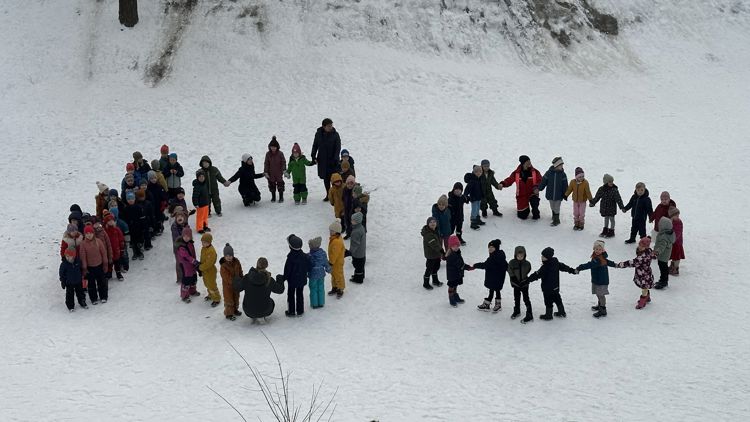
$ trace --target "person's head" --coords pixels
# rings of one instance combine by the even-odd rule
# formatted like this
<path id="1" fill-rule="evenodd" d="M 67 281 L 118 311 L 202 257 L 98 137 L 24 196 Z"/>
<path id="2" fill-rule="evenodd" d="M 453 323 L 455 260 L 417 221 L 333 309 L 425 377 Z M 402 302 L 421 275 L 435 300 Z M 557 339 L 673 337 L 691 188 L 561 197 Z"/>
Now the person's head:
<path id="1" fill-rule="evenodd" d="M 280 149 L 280 145 L 278 141 L 277 140 L 275 135 L 273 135 L 271 141 L 270 141 L 268 146 L 269 150 L 273 153 L 275 153 Z"/>
<path id="2" fill-rule="evenodd" d="M 156 171 L 152 170 L 151 170 L 147 173 L 148 181 L 151 183 L 157 183 L 157 176 Z"/>
<path id="3" fill-rule="evenodd" d="M 95 232 L 99 233 L 104 231 L 104 228 L 100 222 L 97 222 L 93 224 L 93 229 L 94 227 Z"/>
<path id="4" fill-rule="evenodd" d="M 354 176 L 350 175 L 349 175 L 346 180 L 346 187 L 350 189 L 353 189 L 356 183 L 356 180 Z"/>
<path id="5" fill-rule="evenodd" d="M 340 153 L 340 155 L 341 161 L 349 163 L 350 154 L 348 150 L 349 149 L 342 149 Z"/>
<path id="6" fill-rule="evenodd" d="M 136 197 L 135 193 L 132 191 L 128 191 L 126 194 L 126 201 L 129 205 L 133 205 L 135 203 Z"/>
<path id="7" fill-rule="evenodd" d="M 521 261 L 526 259 L 526 251 L 524 246 L 517 246 L 514 251 L 514 256 L 516 260 Z"/>
<path id="8" fill-rule="evenodd" d="M 635 187 L 635 191 L 638 196 L 643 196 L 645 193 L 646 187 L 645 183 L 641 182 L 638 182 Z"/>
<path id="9" fill-rule="evenodd" d="M 495 253 L 500 247 L 501 243 L 500 239 L 494 239 L 488 243 L 488 253 L 491 254 Z"/>
<path id="10" fill-rule="evenodd" d="M 480 164 L 483 171 L 484 172 L 486 172 L 490 170 L 490 161 L 487 159 L 483 159 Z"/>
<path id="11" fill-rule="evenodd" d="M 448 247 L 449 247 L 451 251 L 456 252 L 460 249 L 460 242 L 459 238 L 455 235 L 451 235 L 448 240 Z"/>
<path id="12" fill-rule="evenodd" d="M 298 143 L 294 143 L 292 149 L 292 156 L 296 158 L 300 157 L 301 155 L 301 149 Z"/>
<path id="13" fill-rule="evenodd" d="M 175 221 L 178 225 L 182 225 L 185 223 L 186 219 L 184 213 L 180 212 L 175 215 Z"/>
<path id="14" fill-rule="evenodd" d="M 290 234 L 287 238 L 287 242 L 290 249 L 293 250 L 301 250 L 303 246 L 303 242 L 301 238 L 300 238 L 294 234 Z"/>
<path id="15" fill-rule="evenodd" d="M 329 118 L 325 118 L 324 120 L 323 118 L 322 125 L 323 129 L 325 132 L 329 132 L 333 131 L 333 121 Z"/>
<path id="16" fill-rule="evenodd" d="M 116 225 L 115 217 L 110 213 L 108 213 L 104 218 L 104 224 L 110 227 L 115 227 Z"/>
<path id="17" fill-rule="evenodd" d="M 75 238 L 79 236 L 78 226 L 76 221 L 71 221 L 73 222 L 70 222 L 66 229 L 66 234 L 72 238 Z"/>
<path id="18" fill-rule="evenodd" d="M 361 185 L 360 184 L 356 184 L 352 191 L 352 194 L 354 198 L 359 198 L 363 193 L 363 189 Z"/>
<path id="19" fill-rule="evenodd" d="M 146 177 L 146 179 L 141 179 L 139 187 L 140 185 L 141 190 L 146 190 L 148 187 L 149 181 Z"/>
<path id="20" fill-rule="evenodd" d="M 242 162 L 248 165 L 253 165 L 253 158 L 250 154 L 246 153 L 242 155 Z"/>
<path id="21" fill-rule="evenodd" d="M 183 200 L 185 195 L 185 193 L 184 188 L 180 187 L 179 189 L 178 187 L 177 195 L 176 195 L 179 200 Z"/>
<path id="22" fill-rule="evenodd" d="M 594 255 L 600 255 L 606 251 L 605 246 L 605 242 L 601 240 L 596 240 L 593 245 L 593 249 Z"/>
<path id="23" fill-rule="evenodd" d="M 208 161 L 204 160 L 199 164 L 201 164 L 201 168 L 206 169 L 208 169 L 210 167 L 210 163 Z"/>
<path id="24" fill-rule="evenodd" d="M 192 240 L 192 231 L 190 227 L 184 227 L 181 234 L 182 235 L 182 239 L 186 242 L 188 242 Z"/>
<path id="25" fill-rule="evenodd" d="M 672 220 L 676 220 L 680 218 L 680 213 L 679 209 L 673 206 L 671 206 L 668 210 L 668 217 L 672 219 Z"/>
<path id="26" fill-rule="evenodd" d="M 554 170 L 559 172 L 564 170 L 563 166 L 564 164 L 562 157 L 555 157 L 552 161 L 552 165 L 554 169 Z"/>
<path id="27" fill-rule="evenodd" d="M 331 176 L 331 184 L 336 187 L 338 187 L 342 186 L 343 182 L 340 174 L 336 173 L 333 173 Z"/>
<path id="28" fill-rule="evenodd" d="M 352 225 L 355 226 L 361 224 L 363 220 L 363 214 L 359 212 L 356 212 L 352 214 L 351 221 Z"/>
<path id="29" fill-rule="evenodd" d="M 577 167 L 575 170 L 575 178 L 578 182 L 582 182 L 584 180 L 585 176 L 585 174 L 582 168 L 581 167 Z"/>
<path id="30" fill-rule="evenodd" d="M 342 231 L 342 227 L 341 223 L 339 219 L 335 219 L 334 222 L 329 225 L 329 232 L 331 236 L 333 236 L 340 235 Z"/>
<path id="31" fill-rule="evenodd" d="M 454 183 L 452 191 L 453 195 L 457 196 L 461 196 L 463 193 L 463 185 L 459 182 L 455 182 L 457 183 Z"/>
<path id="32" fill-rule="evenodd" d="M 482 167 L 479 165 L 473 165 L 472 172 L 476 177 L 480 177 L 482 174 Z"/>
<path id="33" fill-rule="evenodd" d="M 169 163 L 172 165 L 176 164 L 178 159 L 178 157 L 176 153 L 171 153 L 168 155 L 169 159 Z"/>
<path id="34" fill-rule="evenodd" d="M 554 249 L 550 247 L 547 247 L 543 249 L 541 253 L 542 261 L 546 261 L 550 259 L 554 256 Z"/>
<path id="35" fill-rule="evenodd" d="M 64 254 L 65 258 L 69 263 L 73 263 L 75 261 L 76 255 L 76 249 L 74 248 L 70 248 L 70 247 L 65 250 Z"/>
<path id="36" fill-rule="evenodd" d="M 211 246 L 213 238 L 211 234 L 212 233 L 206 232 L 202 234 L 201 239 L 201 243 L 204 248 Z"/>
<path id="37" fill-rule="evenodd" d="M 310 239 L 309 238 L 308 244 L 311 251 L 316 250 L 320 248 L 322 243 L 322 238 L 320 236 Z"/>
<path id="38" fill-rule="evenodd" d="M 666 191 L 663 191 L 660 195 L 660 201 L 661 205 L 666 206 L 670 204 L 671 198 L 670 194 Z"/>
<path id="39" fill-rule="evenodd" d="M 143 160 L 143 156 L 141 152 L 137 151 L 136 151 L 131 155 L 133 155 L 134 163 L 135 163 L 140 166 L 141 165 Z"/>
<path id="40" fill-rule="evenodd" d="M 531 162 L 529 157 L 525 155 L 521 155 L 519 158 L 520 165 L 521 165 L 523 170 L 528 170 L 531 166 Z"/>
<path id="41" fill-rule="evenodd" d="M 427 218 L 426 223 L 427 227 L 432 230 L 435 230 L 437 226 L 437 220 L 433 217 L 432 216 Z"/>
<path id="42" fill-rule="evenodd" d="M 259 270 L 265 270 L 267 269 L 269 264 L 267 258 L 263 257 L 259 257 L 256 263 L 256 269 Z"/>
<path id="43" fill-rule="evenodd" d="M 133 173 L 128 173 L 127 175 L 126 173 L 125 180 L 126 186 L 133 187 L 135 186 L 135 179 Z"/>
<path id="44" fill-rule="evenodd" d="M 138 202 L 142 202 L 146 200 L 146 194 L 145 190 L 141 189 L 135 193 L 137 203 Z"/>
<path id="45" fill-rule="evenodd" d="M 167 157 L 169 154 L 169 147 L 165 144 L 163 145 L 162 145 L 160 149 L 160 153 L 162 157 Z"/>
<path id="46" fill-rule="evenodd" d="M 84 227 L 84 235 L 87 240 L 91 240 L 94 238 L 95 234 L 93 226 L 89 225 L 88 225 Z"/>
<path id="47" fill-rule="evenodd" d="M 637 254 L 638 253 L 645 251 L 645 250 L 650 248 L 651 242 L 651 238 L 647 236 L 642 238 L 641 238 L 638 244 L 637 250 Z"/>
<path id="48" fill-rule="evenodd" d="M 203 183 L 205 180 L 205 171 L 202 169 L 198 169 L 200 170 L 196 171 L 196 179 L 201 183 Z"/>
<path id="49" fill-rule="evenodd" d="M 612 176 L 609 174 L 605 174 L 603 177 L 603 183 L 608 186 L 613 186 L 614 180 L 613 176 Z"/>
<path id="50" fill-rule="evenodd" d="M 438 209 L 441 211 L 445 210 L 448 206 L 448 199 L 446 195 L 441 195 L 438 200 L 437 203 Z"/>

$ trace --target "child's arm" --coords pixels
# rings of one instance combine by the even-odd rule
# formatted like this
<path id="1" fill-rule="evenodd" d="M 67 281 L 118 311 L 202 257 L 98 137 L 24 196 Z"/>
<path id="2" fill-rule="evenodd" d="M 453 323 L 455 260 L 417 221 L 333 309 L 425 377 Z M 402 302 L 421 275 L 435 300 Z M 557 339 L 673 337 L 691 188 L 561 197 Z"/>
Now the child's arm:
<path id="1" fill-rule="evenodd" d="M 487 261 L 483 262 L 478 262 L 474 264 L 473 263 L 473 268 L 476 269 L 480 269 L 484 270 L 486 269 Z"/>
<path id="2" fill-rule="evenodd" d="M 590 269 L 594 266 L 595 262 L 596 261 L 593 260 L 589 261 L 587 263 L 581 264 L 578 266 L 576 268 L 577 271 L 588 270 Z"/>
<path id="3" fill-rule="evenodd" d="M 215 171 L 216 171 L 216 175 L 215 177 L 218 182 L 222 184 L 226 184 L 227 181 L 226 180 L 222 175 L 219 169 L 218 169 L 214 167 Z"/>
<path id="4" fill-rule="evenodd" d="M 541 278 L 541 275 L 540 270 L 538 270 L 529 275 L 528 279 L 526 280 L 530 283 L 537 280 Z"/>
<path id="5" fill-rule="evenodd" d="M 573 191 L 573 189 L 575 184 L 575 180 L 571 180 L 563 196 L 566 201 L 568 197 Z"/>
<path id="6" fill-rule="evenodd" d="M 559 271 L 562 272 L 567 272 L 571 274 L 576 274 L 576 270 L 572 268 L 561 262 L 559 262 Z"/>
<path id="7" fill-rule="evenodd" d="M 597 192 L 593 199 L 590 200 L 590 207 L 594 207 L 598 202 L 601 198 L 603 194 L 603 187 L 600 187 L 597 191 Z"/>
<path id="8" fill-rule="evenodd" d="M 184 175 L 184 170 L 182 166 L 178 163 L 176 163 L 177 168 L 176 169 L 177 171 L 176 176 L 179 177 L 183 177 Z"/>

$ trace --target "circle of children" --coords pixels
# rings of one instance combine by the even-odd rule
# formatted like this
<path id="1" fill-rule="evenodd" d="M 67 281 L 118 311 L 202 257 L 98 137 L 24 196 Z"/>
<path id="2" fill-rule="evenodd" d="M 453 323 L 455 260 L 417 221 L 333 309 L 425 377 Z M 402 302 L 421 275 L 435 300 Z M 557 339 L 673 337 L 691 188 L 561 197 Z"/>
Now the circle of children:
<path id="1" fill-rule="evenodd" d="M 292 181 L 294 205 L 307 205 L 306 167 L 315 165 L 326 189 L 325 200 L 333 206 L 335 220 L 330 225 L 327 253 L 321 247 L 322 237 L 309 239 L 309 253 L 302 252 L 303 240 L 293 234 L 287 237 L 289 250 L 283 273 L 272 277 L 265 257 L 258 258 L 255 266 L 245 273 L 231 245 L 227 243 L 218 262 L 223 291 L 225 318 L 233 321 L 241 314 L 239 293 L 244 290 L 243 311 L 255 322 L 272 314 L 275 305 L 270 293 L 282 294 L 287 283 L 288 316 L 302 316 L 304 312 L 303 288 L 309 282 L 311 308 L 323 308 L 325 301 L 325 274 L 330 272 L 332 285 L 328 295 L 341 298 L 344 292 L 344 258 L 350 256 L 355 270 L 350 282 L 363 283 L 365 276 L 366 218 L 369 195 L 355 179 L 354 161 L 346 149 L 341 149 L 341 140 L 330 119 L 324 119 L 314 138 L 310 161 L 303 155 L 299 145 L 294 143 L 288 165 L 275 135 L 268 145 L 262 172 L 256 174 L 253 157 L 243 153 L 240 168 L 227 180 L 207 155 L 201 158 L 192 185 L 192 210 L 187 206 L 182 182 L 185 172 L 175 153 L 166 144 L 161 147 L 161 157 L 148 163 L 140 152 L 134 152 L 118 191 L 98 182 L 95 216 L 84 212 L 78 204 L 72 204 L 60 250 L 62 260 L 59 271 L 61 286 L 66 292 L 66 306 L 72 312 L 75 308 L 74 298 L 86 310 L 86 291 L 92 304 L 106 303 L 108 299 L 108 283 L 114 274 L 119 282 L 129 270 L 130 258 L 127 248 L 129 243 L 133 260 L 144 260 L 144 251 L 152 250 L 152 238 L 164 233 L 164 223 L 171 220 L 171 242 L 176 264 L 175 269 L 182 302 L 191 303 L 191 298 L 202 295 L 196 290 L 197 278 L 201 276 L 207 290 L 205 301 L 215 308 L 223 299 L 217 286 L 217 252 L 212 244 L 213 238 L 207 223 L 212 204 L 216 216 L 223 216 L 218 184 L 228 187 L 236 181 L 244 206 L 249 207 L 261 201 L 261 194 L 254 180 L 262 178 L 267 180 L 272 202 L 284 203 L 285 178 Z M 196 253 L 188 217 L 194 214 L 201 245 L 200 253 Z M 349 248 L 344 247 L 346 238 L 350 240 Z"/>
<path id="2" fill-rule="evenodd" d="M 522 296 L 526 311 L 522 324 L 534 321 L 529 294 L 530 283 L 540 279 L 546 312 L 539 318 L 546 320 L 567 316 L 559 291 L 559 272 L 577 273 L 590 269 L 593 294 L 597 296 L 597 304 L 592 307 L 594 318 L 607 316 L 606 300 L 609 282 L 608 267 L 635 268 L 634 284 L 642 290 L 635 309 L 642 309 L 651 301 L 650 288 L 662 289 L 668 286 L 668 275 L 679 276 L 679 263 L 684 257 L 682 237 L 683 225 L 676 204 L 667 192 L 661 192 L 659 203 L 654 210 L 645 184 L 639 181 L 628 203 L 624 204 L 613 177 L 607 173 L 603 177 L 603 183 L 593 196 L 583 170 L 577 166 L 574 179 L 568 181 L 562 157 L 556 157 L 544 175 L 534 168 L 529 157 L 522 154 L 517 168 L 504 180 L 497 180 L 488 160 L 484 160 L 463 177 L 466 186 L 457 181 L 448 195 L 442 195 L 432 207 L 432 213 L 421 230 L 426 266 L 422 286 L 429 290 L 443 285 L 437 276 L 442 260 L 446 260 L 446 269 L 449 303 L 454 307 L 465 302 L 459 295 L 457 289 L 463 283 L 464 271 L 485 270 L 484 286 L 489 290 L 488 295 L 478 307 L 479 311 L 501 311 L 501 293 L 507 272 L 513 289 L 514 305 L 511 320 L 521 316 L 520 301 Z M 624 213 L 631 211 L 632 223 L 626 244 L 637 243 L 636 256 L 632 259 L 616 263 L 608 259 L 604 240 L 595 240 L 589 261 L 574 268 L 558 261 L 551 246 L 541 250 L 542 266 L 533 272 L 524 246 L 516 246 L 511 260 L 507 261 L 498 238 L 488 243 L 489 258 L 473 265 L 466 264 L 459 248 L 466 244 L 463 238 L 464 206 L 467 202 L 471 206 L 470 227 L 479 231 L 489 208 L 494 216 L 503 217 L 492 189 L 501 190 L 515 185 L 517 217 L 526 221 L 530 215 L 533 220 L 539 220 L 540 191 L 544 191 L 552 212 L 551 226 L 558 226 L 560 222 L 561 203 L 572 196 L 574 230 L 583 231 L 587 205 L 594 208 L 598 202 L 605 225 L 598 237 L 609 238 L 615 237 L 615 218 L 618 208 Z M 655 284 L 651 266 L 652 260 L 657 260 L 660 273 L 659 281 Z M 646 234 L 647 219 L 654 224 L 655 237 L 652 249 L 652 238 Z M 553 305 L 558 308 L 553 314 Z"/>

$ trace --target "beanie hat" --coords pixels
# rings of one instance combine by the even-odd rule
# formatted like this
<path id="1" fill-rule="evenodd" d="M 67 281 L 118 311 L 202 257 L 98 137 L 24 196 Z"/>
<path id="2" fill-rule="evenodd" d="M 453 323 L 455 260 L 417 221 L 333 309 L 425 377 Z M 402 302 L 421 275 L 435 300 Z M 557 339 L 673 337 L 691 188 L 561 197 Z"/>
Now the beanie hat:
<path id="1" fill-rule="evenodd" d="M 133 191 L 129 190 L 126 194 L 126 199 L 127 201 L 134 200 L 136 199 L 135 194 Z"/>
<path id="2" fill-rule="evenodd" d="M 98 181 L 96 183 L 98 189 L 101 194 L 105 193 L 109 191 L 109 187 L 105 184 L 102 183 Z"/>
<path id="3" fill-rule="evenodd" d="M 156 180 L 157 176 L 155 171 L 154 170 L 150 170 L 149 172 L 148 170 L 147 176 L 148 180 Z"/>
<path id="4" fill-rule="evenodd" d="M 668 211 L 668 215 L 670 218 L 676 215 L 679 215 L 680 213 L 679 209 L 677 207 L 671 206 Z"/>
<path id="5" fill-rule="evenodd" d="M 115 219 L 113 215 L 106 210 L 105 209 L 106 215 L 103 216 L 103 220 L 105 224 L 109 222 L 110 221 L 114 221 Z"/>
<path id="6" fill-rule="evenodd" d="M 68 257 L 75 257 L 76 255 L 76 249 L 74 248 L 67 248 L 64 253 L 65 256 Z"/>
<path id="7" fill-rule="evenodd" d="M 602 240 L 596 240 L 593 245 L 594 248 L 599 247 L 606 251 L 605 246 L 605 242 Z"/>
<path id="8" fill-rule="evenodd" d="M 202 242 L 212 243 L 213 239 L 213 237 L 210 232 L 206 232 L 202 234 L 201 239 Z"/>
<path id="9" fill-rule="evenodd" d="M 247 153 L 246 153 L 242 155 L 242 161 L 244 164 L 247 160 L 252 159 L 252 158 L 251 154 Z"/>
<path id="10" fill-rule="evenodd" d="M 171 159 L 174 158 L 176 161 L 178 158 L 178 157 L 176 153 L 170 153 L 168 157 Z"/>
<path id="11" fill-rule="evenodd" d="M 442 205 L 447 206 L 448 204 L 448 199 L 446 195 L 441 195 L 438 200 L 437 203 L 438 205 Z"/>
<path id="12" fill-rule="evenodd" d="M 142 159 L 143 157 L 141 153 L 142 152 L 136 151 L 132 154 L 134 160 L 136 160 L 137 161 Z"/>
<path id="13" fill-rule="evenodd" d="M 160 149 L 160 153 L 164 155 L 168 154 L 169 153 L 169 149 L 168 145 L 164 144 L 163 144 Z"/>
<path id="14" fill-rule="evenodd" d="M 185 192 L 184 188 L 180 187 L 178 188 L 177 189 L 177 194 L 183 194 L 184 196 Z"/>
<path id="15" fill-rule="evenodd" d="M 173 209 L 172 213 L 175 218 L 176 216 L 181 214 L 186 218 L 188 217 L 188 213 L 187 212 L 183 207 L 178 205 L 179 206 L 175 206 L 174 211 Z"/>
<path id="16" fill-rule="evenodd" d="M 116 219 L 120 218 L 119 217 L 119 209 L 116 207 L 114 207 L 109 209 L 110 214 Z"/>
<path id="17" fill-rule="evenodd" d="M 75 211 L 76 211 L 80 213 L 82 212 L 82 210 L 78 204 L 72 204 L 69 209 L 69 210 L 71 213 Z"/>
<path id="18" fill-rule="evenodd" d="M 72 223 L 68 225 L 66 229 L 66 233 L 69 234 L 76 232 L 78 232 L 78 226 Z"/>
<path id="19" fill-rule="evenodd" d="M 155 159 L 150 162 L 152 170 L 157 171 L 161 170 L 160 169 L 160 164 L 159 160 Z"/>
<path id="20" fill-rule="evenodd" d="M 108 195 L 111 197 L 118 197 L 119 195 L 118 191 L 115 189 L 110 189 Z"/>
<path id="21" fill-rule="evenodd" d="M 320 248 L 322 242 L 322 238 L 319 236 L 311 239 L 309 239 L 308 244 L 311 250 Z"/>
<path id="22" fill-rule="evenodd" d="M 342 231 L 342 227 L 341 223 L 339 219 L 336 219 L 334 222 L 329 225 L 329 230 L 335 233 L 336 233 L 340 234 Z"/>
<path id="23" fill-rule="evenodd" d="M 451 235 L 449 238 L 448 243 L 448 247 L 451 248 L 456 247 L 460 247 L 460 241 L 456 235 Z"/>
<path id="24" fill-rule="evenodd" d="M 363 189 L 361 185 L 359 184 L 357 184 L 353 189 L 353 194 L 357 197 L 361 196 L 363 192 Z"/>
<path id="25" fill-rule="evenodd" d="M 89 225 L 86 225 L 84 228 L 84 234 L 93 233 L 94 233 L 94 229 L 93 226 Z"/>
<path id="26" fill-rule="evenodd" d="M 290 248 L 294 250 L 298 250 L 302 249 L 303 243 L 302 239 L 293 234 L 290 234 L 287 238 L 287 242 Z"/>
<path id="27" fill-rule="evenodd" d="M 140 180 L 140 184 L 139 186 L 143 187 L 147 187 L 148 185 L 148 179 L 146 178 L 144 178 Z"/>
<path id="28" fill-rule="evenodd" d="M 605 174 L 603 177 L 603 182 L 604 184 L 613 183 L 614 181 L 614 177 L 609 174 Z"/>
<path id="29" fill-rule="evenodd" d="M 584 173 L 583 169 L 580 167 L 576 167 L 575 172 L 575 176 L 578 176 L 579 174 L 583 175 Z"/>
<path id="30" fill-rule="evenodd" d="M 197 178 L 202 175 L 205 177 L 205 171 L 202 169 L 198 169 L 195 174 Z"/>
<path id="31" fill-rule="evenodd" d="M 426 221 L 426 225 L 430 226 L 428 225 L 433 221 L 437 223 L 437 219 L 435 217 L 429 216 Z"/>
<path id="32" fill-rule="evenodd" d="M 645 183 L 641 182 L 637 182 L 635 186 L 636 189 L 641 188 L 645 189 L 646 187 Z"/>
<path id="33" fill-rule="evenodd" d="M 280 148 L 279 142 L 277 140 L 275 135 L 273 135 L 271 140 L 268 145 L 269 151 L 271 147 L 276 147 L 278 151 Z"/>
<path id="34" fill-rule="evenodd" d="M 547 259 L 551 259 L 554 255 L 554 249 L 550 247 L 547 247 L 542 250 L 541 255 Z"/>
<path id="35" fill-rule="evenodd" d="M 292 154 L 294 154 L 296 152 L 301 155 L 301 149 L 299 145 L 295 142 L 293 145 L 292 150 Z"/>
<path id="36" fill-rule="evenodd" d="M 488 247 L 491 246 L 497 250 L 500 248 L 501 243 L 500 239 L 494 239 L 488 243 Z"/>
<path id="37" fill-rule="evenodd" d="M 226 243 L 224 248 L 223 249 L 223 255 L 226 256 L 230 256 L 234 257 L 234 251 L 232 247 L 229 243 Z"/>
<path id="38" fill-rule="evenodd" d="M 263 270 L 267 268 L 268 266 L 268 262 L 266 258 L 264 257 L 259 257 L 256 263 L 256 269 L 261 270 Z"/>
<path id="39" fill-rule="evenodd" d="M 552 161 L 552 163 L 553 167 L 557 167 L 564 164 L 562 157 L 555 157 Z"/>
<path id="40" fill-rule="evenodd" d="M 647 236 L 642 238 L 641 238 L 639 242 L 639 246 L 643 248 L 649 248 L 651 243 L 651 237 Z"/>
<path id="41" fill-rule="evenodd" d="M 136 170 L 134 164 L 129 162 L 129 163 L 126 164 L 126 171 L 129 172 Z"/>
<path id="42" fill-rule="evenodd" d="M 146 197 L 146 193 L 144 190 L 140 189 L 135 194 L 137 200 L 144 200 Z"/>
<path id="43" fill-rule="evenodd" d="M 348 156 L 350 155 L 348 150 L 346 149 L 342 149 L 340 153 L 341 157 Z"/>
<path id="44" fill-rule="evenodd" d="M 453 190 L 457 190 L 456 189 L 463 191 L 463 186 L 461 182 L 455 182 L 453 186 Z"/>
<path id="45" fill-rule="evenodd" d="M 490 166 L 490 161 L 488 159 L 484 159 L 482 160 L 481 161 L 481 165 L 484 166 Z"/>
<path id="46" fill-rule="evenodd" d="M 74 211 L 70 213 L 68 219 L 69 222 L 73 220 L 82 221 L 82 213 L 79 211 Z"/>
<path id="47" fill-rule="evenodd" d="M 357 212 L 352 215 L 351 219 L 354 224 L 361 224 L 363 220 L 363 215 L 361 212 Z"/>
<path id="48" fill-rule="evenodd" d="M 525 162 L 530 161 L 530 158 L 526 155 L 521 155 L 519 158 L 519 160 L 520 164 L 524 164 Z"/>
<path id="49" fill-rule="evenodd" d="M 192 238 L 192 229 L 188 226 L 187 226 L 183 228 L 181 234 L 182 236 L 186 236 L 186 235 Z"/>

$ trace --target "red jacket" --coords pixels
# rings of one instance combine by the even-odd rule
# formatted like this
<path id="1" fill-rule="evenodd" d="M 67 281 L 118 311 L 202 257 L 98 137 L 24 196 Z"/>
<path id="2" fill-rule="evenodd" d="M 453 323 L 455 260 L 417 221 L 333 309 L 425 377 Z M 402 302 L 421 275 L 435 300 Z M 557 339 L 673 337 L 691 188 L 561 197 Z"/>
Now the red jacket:
<path id="1" fill-rule="evenodd" d="M 107 225 L 104 229 L 109 237 L 110 245 L 111 243 L 112 257 L 113 261 L 120 260 L 122 251 L 125 247 L 124 236 L 122 232 L 119 228 L 115 226 L 111 226 Z"/>
<path id="2" fill-rule="evenodd" d="M 516 185 L 516 192 L 517 210 L 522 211 L 529 208 L 529 200 L 532 195 L 534 195 L 534 189 L 536 189 L 542 180 L 542 176 L 539 171 L 532 167 L 528 170 L 531 172 L 531 177 L 528 177 L 524 182 L 521 177 L 522 165 L 519 165 L 507 178 L 500 183 L 504 187 L 509 187 L 515 183 Z"/>
<path id="3" fill-rule="evenodd" d="M 676 207 L 676 204 L 671 198 L 669 204 L 665 206 L 660 202 L 654 210 L 652 214 L 652 219 L 651 217 L 650 222 L 654 222 L 654 231 L 658 232 L 658 223 L 661 217 L 668 217 L 668 211 L 670 207 Z"/>
<path id="4" fill-rule="evenodd" d="M 64 254 L 66 250 L 70 247 L 75 248 L 78 256 L 79 248 L 83 240 L 83 236 L 79 234 L 76 238 L 72 238 L 66 233 L 65 233 L 61 242 L 60 253 L 61 258 L 64 258 Z"/>

